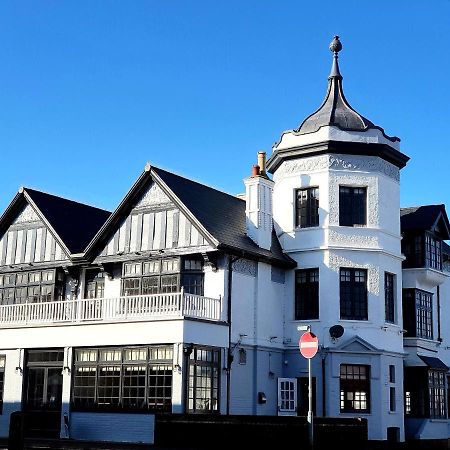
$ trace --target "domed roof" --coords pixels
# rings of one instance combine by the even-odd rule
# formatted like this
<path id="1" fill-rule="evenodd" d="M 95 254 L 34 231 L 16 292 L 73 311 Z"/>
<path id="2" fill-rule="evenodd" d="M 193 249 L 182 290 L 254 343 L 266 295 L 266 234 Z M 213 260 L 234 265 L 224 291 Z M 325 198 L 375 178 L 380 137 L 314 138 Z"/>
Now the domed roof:
<path id="1" fill-rule="evenodd" d="M 326 96 L 322 104 L 317 111 L 307 117 L 296 131 L 297 133 L 302 134 L 312 133 L 317 131 L 324 126 L 335 126 L 343 130 L 350 131 L 365 131 L 369 129 L 377 129 L 381 131 L 386 138 L 394 142 L 400 138 L 387 136 L 382 128 L 375 125 L 352 108 L 347 101 L 343 92 L 342 83 L 343 76 L 340 73 L 338 62 L 338 52 L 343 48 L 338 36 L 335 36 L 330 45 L 330 49 L 333 53 L 333 62 L 331 72 L 328 78 L 328 88 Z"/>

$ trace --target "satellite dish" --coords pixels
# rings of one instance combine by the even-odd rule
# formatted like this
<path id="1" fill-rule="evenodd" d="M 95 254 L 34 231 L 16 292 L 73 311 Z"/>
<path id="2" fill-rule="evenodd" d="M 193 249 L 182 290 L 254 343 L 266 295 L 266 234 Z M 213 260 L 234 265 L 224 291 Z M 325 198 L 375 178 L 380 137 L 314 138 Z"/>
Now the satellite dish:
<path id="1" fill-rule="evenodd" d="M 344 333 L 344 328 L 340 325 L 335 325 L 331 327 L 330 326 L 329 333 L 331 337 L 331 338 L 336 339 L 341 337 Z"/>

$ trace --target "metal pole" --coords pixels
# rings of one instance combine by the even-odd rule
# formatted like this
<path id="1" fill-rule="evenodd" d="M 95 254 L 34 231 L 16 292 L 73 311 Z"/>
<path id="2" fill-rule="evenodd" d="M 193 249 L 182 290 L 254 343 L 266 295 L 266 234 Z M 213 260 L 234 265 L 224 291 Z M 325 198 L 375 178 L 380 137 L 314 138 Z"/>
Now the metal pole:
<path id="1" fill-rule="evenodd" d="M 310 448 L 313 449 L 314 443 L 313 421 L 312 400 L 312 379 L 311 362 L 311 358 L 309 358 L 308 361 L 308 377 L 309 381 L 308 392 L 308 405 L 309 403 L 307 420 L 308 422 L 309 436 L 309 440 Z"/>

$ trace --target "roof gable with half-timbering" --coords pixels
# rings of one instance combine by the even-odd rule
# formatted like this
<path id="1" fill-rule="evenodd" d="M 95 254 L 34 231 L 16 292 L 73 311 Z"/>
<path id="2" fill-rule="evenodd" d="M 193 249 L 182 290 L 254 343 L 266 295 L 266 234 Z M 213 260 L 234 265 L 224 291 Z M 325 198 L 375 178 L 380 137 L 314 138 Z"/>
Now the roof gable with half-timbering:
<path id="1" fill-rule="evenodd" d="M 2 232 L 0 236 L 0 266 L 4 268 L 19 265 L 32 265 L 35 263 L 41 263 L 67 260 L 68 256 L 58 241 L 33 207 L 23 199 L 17 207 L 15 212 L 9 218 L 9 223 L 4 223 Z"/>
<path id="2" fill-rule="evenodd" d="M 149 177 L 147 182 L 142 188 L 140 193 L 136 195 L 135 199 L 130 199 L 127 212 L 116 224 L 97 258 L 102 260 L 111 259 L 125 255 L 165 251 L 190 250 L 209 250 L 210 245 L 200 230 L 162 189 L 158 184 Z"/>

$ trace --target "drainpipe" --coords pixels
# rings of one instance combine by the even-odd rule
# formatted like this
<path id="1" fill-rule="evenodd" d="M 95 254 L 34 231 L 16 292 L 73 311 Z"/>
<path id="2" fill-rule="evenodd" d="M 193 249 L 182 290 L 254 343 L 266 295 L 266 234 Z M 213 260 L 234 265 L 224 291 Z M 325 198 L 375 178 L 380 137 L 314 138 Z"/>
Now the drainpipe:
<path id="1" fill-rule="evenodd" d="M 231 369 L 233 356 L 231 352 L 232 328 L 232 281 L 233 269 L 232 264 L 236 261 L 240 259 L 240 257 L 236 257 L 234 258 L 230 255 L 228 255 L 228 269 L 227 292 L 227 314 L 228 328 L 228 342 L 227 365 L 227 399 L 226 414 L 229 415 L 230 413 L 231 382 Z"/>
<path id="2" fill-rule="evenodd" d="M 437 320 L 438 336 L 437 340 L 440 342 L 442 342 L 441 331 L 441 313 L 440 294 L 440 286 L 437 286 Z"/>
<path id="3" fill-rule="evenodd" d="M 326 353 L 325 355 L 323 352 L 321 361 L 322 377 L 322 416 L 326 418 L 326 390 L 325 369 L 325 363 Z"/>

